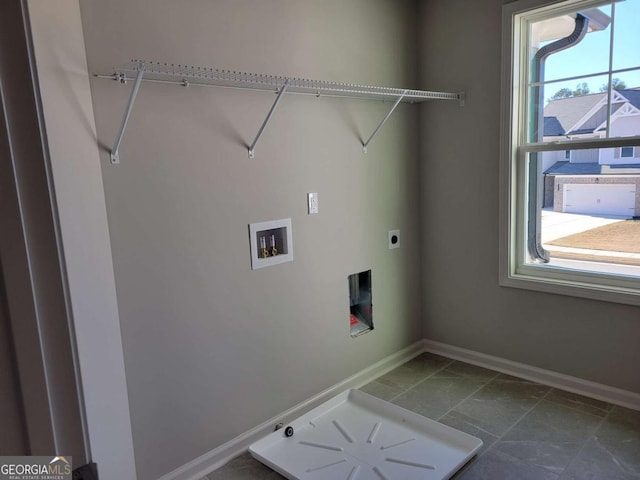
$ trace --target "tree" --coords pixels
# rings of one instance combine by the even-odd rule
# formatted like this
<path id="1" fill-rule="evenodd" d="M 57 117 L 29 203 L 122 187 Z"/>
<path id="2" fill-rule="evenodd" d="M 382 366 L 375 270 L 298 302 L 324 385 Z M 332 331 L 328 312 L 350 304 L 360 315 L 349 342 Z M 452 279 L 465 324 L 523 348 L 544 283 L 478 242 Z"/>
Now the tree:
<path id="1" fill-rule="evenodd" d="M 559 99 L 568 98 L 576 96 L 586 95 L 590 93 L 590 89 L 586 81 L 581 83 L 577 84 L 575 89 L 573 90 L 565 87 L 557 91 L 554 95 L 550 97 L 548 101 L 551 101 Z"/>
<path id="2" fill-rule="evenodd" d="M 622 80 L 618 78 L 613 78 L 612 81 L 612 88 L 615 90 L 622 90 L 626 89 L 626 83 Z M 608 84 L 604 84 L 599 88 L 600 92 L 604 92 L 608 91 Z"/>
<path id="3" fill-rule="evenodd" d="M 586 95 L 590 93 L 590 89 L 587 83 L 586 82 L 582 82 L 577 85 L 575 90 L 573 92 L 573 96 L 577 96 Z"/>
<path id="4" fill-rule="evenodd" d="M 571 97 L 574 95 L 573 91 L 568 88 L 563 88 L 558 91 L 552 96 L 551 95 L 550 100 L 554 100 L 558 99 Z"/>

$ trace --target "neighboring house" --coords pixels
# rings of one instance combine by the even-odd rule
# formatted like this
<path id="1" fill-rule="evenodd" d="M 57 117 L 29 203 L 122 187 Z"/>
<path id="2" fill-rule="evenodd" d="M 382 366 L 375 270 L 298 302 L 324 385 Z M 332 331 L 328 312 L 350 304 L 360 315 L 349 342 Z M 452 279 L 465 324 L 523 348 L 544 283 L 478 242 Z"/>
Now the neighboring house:
<path id="1" fill-rule="evenodd" d="M 640 216 L 640 146 L 618 148 L 545 152 L 542 159 L 545 187 L 543 207 L 553 207 L 554 211 L 601 215 Z M 544 109 L 544 140 L 605 137 L 607 125 L 607 92 L 552 100 Z M 612 91 L 612 111 L 609 136 L 623 136 L 640 135 L 640 88 Z"/>

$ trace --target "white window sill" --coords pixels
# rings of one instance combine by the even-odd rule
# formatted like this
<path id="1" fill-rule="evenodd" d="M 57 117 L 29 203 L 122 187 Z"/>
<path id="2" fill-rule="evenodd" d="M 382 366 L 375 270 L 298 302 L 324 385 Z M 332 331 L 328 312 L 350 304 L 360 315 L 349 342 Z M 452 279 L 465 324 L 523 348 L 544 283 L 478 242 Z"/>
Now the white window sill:
<path id="1" fill-rule="evenodd" d="M 556 294 L 624 304 L 640 306 L 640 281 L 637 276 L 640 266 L 608 264 L 577 260 L 555 259 L 550 263 L 521 265 L 516 272 L 501 276 L 500 285 L 504 286 Z M 575 269 L 584 269 L 579 271 Z"/>

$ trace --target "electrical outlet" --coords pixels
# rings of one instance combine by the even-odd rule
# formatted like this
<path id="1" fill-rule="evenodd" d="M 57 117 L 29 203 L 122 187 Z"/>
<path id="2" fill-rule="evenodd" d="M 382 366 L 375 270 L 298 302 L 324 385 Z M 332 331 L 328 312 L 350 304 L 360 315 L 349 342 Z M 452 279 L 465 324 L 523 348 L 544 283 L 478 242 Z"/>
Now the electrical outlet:
<path id="1" fill-rule="evenodd" d="M 396 249 L 400 247 L 400 230 L 390 230 L 392 231 L 388 231 L 388 248 L 391 249 Z"/>
<path id="2" fill-rule="evenodd" d="M 309 215 L 313 214 L 317 214 L 319 210 L 318 203 L 318 194 L 316 193 L 308 193 L 308 213 Z"/>

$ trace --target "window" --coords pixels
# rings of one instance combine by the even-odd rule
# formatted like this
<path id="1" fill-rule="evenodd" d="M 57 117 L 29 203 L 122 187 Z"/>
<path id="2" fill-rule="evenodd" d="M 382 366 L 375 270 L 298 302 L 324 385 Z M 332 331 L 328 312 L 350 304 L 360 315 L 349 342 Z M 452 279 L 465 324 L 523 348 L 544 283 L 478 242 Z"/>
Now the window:
<path id="1" fill-rule="evenodd" d="M 630 238 L 640 233 L 640 160 L 633 155 L 640 145 L 640 40 L 640 0 L 603 1 L 589 0 L 571 0 L 552 3 L 544 0 L 519 0 L 503 6 L 503 69 L 502 148 L 501 251 L 500 280 L 503 285 L 640 305 L 640 252 Z"/>
<path id="2" fill-rule="evenodd" d="M 629 157 L 633 157 L 634 148 L 632 147 L 621 147 L 621 156 L 622 158 Z"/>

